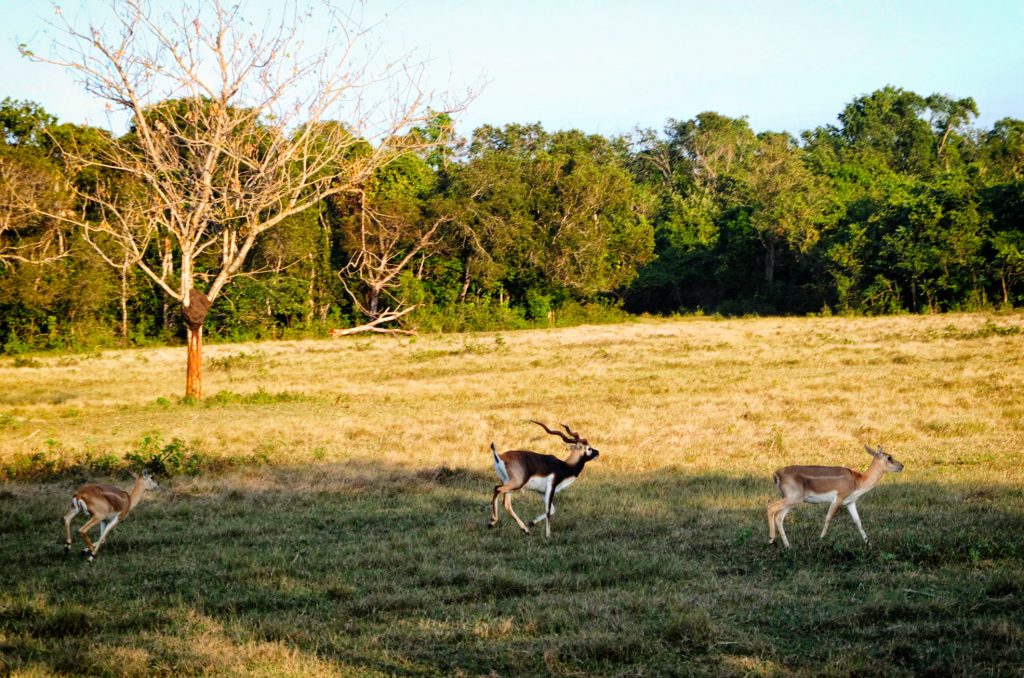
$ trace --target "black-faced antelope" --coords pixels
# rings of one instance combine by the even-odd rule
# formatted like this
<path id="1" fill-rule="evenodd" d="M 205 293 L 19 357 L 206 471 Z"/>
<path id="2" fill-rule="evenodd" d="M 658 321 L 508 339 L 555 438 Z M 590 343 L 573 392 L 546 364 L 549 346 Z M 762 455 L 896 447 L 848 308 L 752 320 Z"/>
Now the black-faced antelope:
<path id="1" fill-rule="evenodd" d="M 830 504 L 820 538 L 825 538 L 831 520 L 840 506 L 845 506 L 864 541 L 868 541 L 856 508 L 856 500 L 875 487 L 886 472 L 901 472 L 905 466 L 883 451 L 881 445 L 875 451 L 865 444 L 866 451 L 874 458 L 864 473 L 843 467 L 811 466 L 790 466 L 777 470 L 773 476 L 774 483 L 783 498 L 769 505 L 767 511 L 771 544 L 775 541 L 776 527 L 786 548 L 790 547 L 784 528 L 785 517 L 794 506 L 802 502 Z"/>
<path id="2" fill-rule="evenodd" d="M 134 485 L 127 491 L 108 484 L 92 484 L 86 485 L 77 490 L 71 499 L 70 508 L 63 518 L 66 539 L 65 544 L 65 553 L 69 553 L 72 547 L 71 522 L 80 513 L 84 512 L 90 518 L 78 531 L 87 548 L 81 552 L 91 562 L 111 531 L 142 499 L 146 491 L 157 488 L 158 484 L 145 469 L 141 475 L 131 474 L 135 479 Z M 94 545 L 87 534 L 96 524 L 100 524 L 100 537 Z"/>
<path id="3" fill-rule="evenodd" d="M 511 492 L 520 489 L 532 490 L 543 496 L 544 512 L 531 521 L 530 526 L 545 521 L 545 536 L 550 537 L 551 517 L 555 511 L 553 496 L 571 485 L 579 476 L 587 462 L 598 457 L 600 453 L 566 425 L 562 424 L 568 434 L 549 428 L 541 422 L 529 420 L 542 427 L 549 434 L 559 436 L 570 450 L 568 457 L 563 460 L 554 456 L 525 450 L 512 450 L 499 454 L 495 445 L 490 444 L 496 472 L 502 484 L 495 486 L 492 501 L 492 519 L 488 527 L 494 527 L 498 522 L 498 499 L 504 494 L 504 508 L 526 534 L 530 530 L 511 508 Z"/>

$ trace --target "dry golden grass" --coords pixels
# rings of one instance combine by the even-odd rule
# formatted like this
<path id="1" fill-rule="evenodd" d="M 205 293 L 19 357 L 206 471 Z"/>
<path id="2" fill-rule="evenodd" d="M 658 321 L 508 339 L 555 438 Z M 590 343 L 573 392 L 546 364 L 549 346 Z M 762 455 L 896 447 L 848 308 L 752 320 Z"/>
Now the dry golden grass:
<path id="1" fill-rule="evenodd" d="M 110 453 L 120 457 L 148 433 L 180 438 L 209 456 L 259 459 L 285 465 L 313 462 L 360 462 L 407 468 L 488 467 L 487 444 L 555 451 L 555 441 L 524 421 L 530 418 L 569 423 L 604 453 L 593 474 L 654 471 L 668 466 L 694 473 L 717 472 L 768 475 L 779 465 L 803 462 L 865 466 L 861 443 L 880 443 L 907 464 L 907 474 L 922 482 L 954 477 L 981 482 L 1019 482 L 1024 416 L 1024 316 L 964 314 L 935 316 L 721 320 L 702 318 L 540 331 L 398 339 L 383 337 L 210 346 L 206 347 L 205 394 L 288 393 L 302 398 L 266 405 L 227 403 L 211 407 L 179 404 L 184 370 L 184 348 L 108 351 L 95 355 L 34 357 L 26 367 L 7 357 L 0 365 L 0 462 L 44 449 L 70 457 Z"/>
<path id="2" fill-rule="evenodd" d="M 1024 498 L 1020 455 L 1024 433 L 1024 314 L 931 317 L 646 320 L 626 325 L 493 334 L 207 346 L 206 402 L 182 403 L 184 349 L 153 349 L 0 360 L 0 472 L 36 458 L 123 458 L 146 434 L 185 440 L 190 450 L 241 463 L 228 472 L 168 478 L 115 532 L 92 565 L 64 556 L 58 519 L 75 480 L 0 483 L 0 674 L 28 675 L 538 675 L 1006 675 L 1019 672 L 1024 652 Z M 494 477 L 487 445 L 560 451 L 528 418 L 570 423 L 603 452 L 560 502 L 551 539 L 519 533 L 507 518 L 494 530 L 485 529 Z M 819 542 L 824 507 L 799 509 L 786 523 L 794 549 L 767 546 L 766 504 L 773 496 L 771 470 L 790 462 L 867 466 L 862 443 L 881 444 L 907 466 L 861 503 L 868 545 L 843 515 Z M 527 519 L 540 505 L 535 497 L 514 499 Z"/>

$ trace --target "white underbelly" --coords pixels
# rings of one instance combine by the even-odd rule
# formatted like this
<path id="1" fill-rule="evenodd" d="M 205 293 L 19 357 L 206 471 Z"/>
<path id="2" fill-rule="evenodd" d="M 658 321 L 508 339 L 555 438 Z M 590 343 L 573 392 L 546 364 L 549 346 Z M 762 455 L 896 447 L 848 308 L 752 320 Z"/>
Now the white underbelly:
<path id="1" fill-rule="evenodd" d="M 823 503 L 832 503 L 835 499 L 837 495 L 837 491 L 832 491 L 830 492 L 815 494 L 807 494 L 804 499 L 805 502 L 814 504 Z"/>
<path id="2" fill-rule="evenodd" d="M 866 492 L 862 491 L 854 491 L 843 500 L 842 505 L 846 506 L 854 502 L 861 496 Z"/>
<path id="3" fill-rule="evenodd" d="M 532 476 L 522 488 L 542 494 L 546 493 L 550 484 L 555 476 L 552 475 L 548 476 Z"/>

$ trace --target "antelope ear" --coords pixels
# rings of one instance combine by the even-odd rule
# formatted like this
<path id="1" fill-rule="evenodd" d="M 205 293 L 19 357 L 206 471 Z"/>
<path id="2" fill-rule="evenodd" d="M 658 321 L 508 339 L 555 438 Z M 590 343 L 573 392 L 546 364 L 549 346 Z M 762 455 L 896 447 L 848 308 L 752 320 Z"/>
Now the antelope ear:
<path id="1" fill-rule="evenodd" d="M 881 447 L 877 451 L 872 449 L 871 447 L 865 444 L 865 449 L 871 456 L 876 458 L 880 456 L 881 452 Z"/>
<path id="2" fill-rule="evenodd" d="M 135 472 L 131 470 L 129 470 L 129 473 L 133 479 L 138 479 L 138 474 Z"/>

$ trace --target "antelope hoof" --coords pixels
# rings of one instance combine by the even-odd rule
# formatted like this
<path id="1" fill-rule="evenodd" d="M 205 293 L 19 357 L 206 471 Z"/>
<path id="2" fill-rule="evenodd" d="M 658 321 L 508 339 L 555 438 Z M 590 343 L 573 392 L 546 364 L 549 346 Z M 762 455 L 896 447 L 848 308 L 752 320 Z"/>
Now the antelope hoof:
<path id="1" fill-rule="evenodd" d="M 66 556 L 70 553 L 72 546 L 70 543 L 68 543 L 64 545 L 64 552 Z"/>
<path id="2" fill-rule="evenodd" d="M 522 528 L 522 529 L 525 534 L 529 534 L 530 532 L 529 528 L 527 527 Z"/>
<path id="3" fill-rule="evenodd" d="M 495 527 L 497 523 L 492 521 L 493 522 L 489 522 L 487 526 L 489 529 Z"/>

